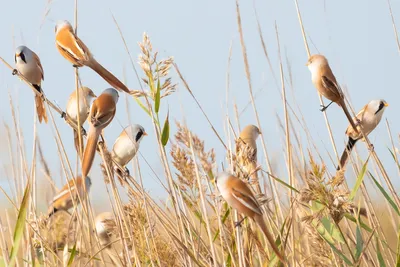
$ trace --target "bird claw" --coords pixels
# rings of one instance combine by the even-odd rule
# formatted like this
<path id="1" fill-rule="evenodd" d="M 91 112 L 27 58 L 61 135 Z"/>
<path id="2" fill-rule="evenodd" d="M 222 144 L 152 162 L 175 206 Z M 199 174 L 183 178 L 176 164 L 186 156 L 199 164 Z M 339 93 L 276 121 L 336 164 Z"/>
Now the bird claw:
<path id="1" fill-rule="evenodd" d="M 83 135 L 87 135 L 87 134 L 86 130 L 82 127 L 81 128 L 81 134 Z"/>
<path id="2" fill-rule="evenodd" d="M 320 111 L 323 112 L 327 109 L 327 106 L 321 105 L 320 106 Z"/>
<path id="3" fill-rule="evenodd" d="M 18 70 L 17 69 L 13 69 L 12 74 L 13 75 L 14 75 L 18 74 Z"/>
<path id="4" fill-rule="evenodd" d="M 371 144 L 370 145 L 368 148 L 368 149 L 370 152 L 374 152 L 374 146 L 375 145 Z"/>
<path id="5" fill-rule="evenodd" d="M 66 119 L 66 114 L 67 116 L 66 112 L 62 112 L 61 114 L 61 118 Z"/>
<path id="6" fill-rule="evenodd" d="M 124 174 L 125 178 L 126 177 L 130 176 L 130 172 L 128 168 L 125 167 Z"/>
<path id="7" fill-rule="evenodd" d="M 243 221 L 242 219 L 241 221 L 235 222 L 234 223 L 235 228 L 240 227 L 241 227 L 241 225 Z"/>
<path id="8" fill-rule="evenodd" d="M 72 66 L 77 69 L 79 68 L 79 66 L 75 64 L 72 65 Z"/>

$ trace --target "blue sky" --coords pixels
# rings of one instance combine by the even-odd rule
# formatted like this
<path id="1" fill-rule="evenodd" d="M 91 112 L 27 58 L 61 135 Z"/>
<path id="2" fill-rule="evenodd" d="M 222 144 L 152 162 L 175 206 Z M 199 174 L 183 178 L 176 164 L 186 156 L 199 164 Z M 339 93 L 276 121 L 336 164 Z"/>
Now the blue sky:
<path id="1" fill-rule="evenodd" d="M 111 14 L 117 19 L 135 61 L 140 51 L 136 43 L 141 41 L 143 32 L 147 32 L 151 39 L 154 49 L 159 51 L 159 58 L 173 56 L 186 80 L 218 131 L 224 136 L 226 83 L 229 49 L 232 44 L 230 76 L 229 114 L 233 120 L 233 100 L 237 103 L 239 110 L 243 109 L 249 101 L 249 91 L 244 69 L 236 18 L 236 6 L 234 1 L 182 1 L 80 0 L 79 5 L 79 24 L 78 35 L 90 49 L 98 61 L 122 79 L 125 70 L 128 88 L 140 88 Z M 358 112 L 369 100 L 383 98 L 389 102 L 390 107 L 386 110 L 381 125 L 369 136 L 395 184 L 399 186 L 397 170 L 387 150 L 390 143 L 384 120 L 389 119 L 397 146 L 399 127 L 396 114 L 400 113 L 400 108 L 396 103 L 399 96 L 398 73 L 400 61 L 388 7 L 386 1 L 303 1 L 299 2 L 312 53 L 319 52 L 326 55 L 339 82 L 347 87 L 354 109 Z M 316 91 L 311 82 L 311 76 L 305 65 L 307 58 L 298 22 L 294 1 L 239 1 L 254 93 L 259 92 L 255 100 L 260 115 L 263 135 L 269 154 L 282 177 L 286 177 L 286 168 L 283 164 L 284 154 L 282 150 L 284 143 L 277 120 L 276 113 L 282 118 L 283 108 L 279 93 L 263 52 L 257 28 L 255 8 L 258 14 L 264 38 L 272 63 L 275 75 L 279 77 L 279 59 L 274 24 L 278 25 L 285 75 L 288 82 L 290 67 L 293 89 L 287 81 L 288 98 L 291 105 L 296 100 L 324 159 L 330 164 L 328 153 L 334 155 L 323 117 L 319 110 L 319 103 Z M 14 48 L 21 44 L 28 46 L 40 56 L 45 74 L 43 87 L 48 98 L 54 101 L 64 108 L 69 95 L 75 87 L 73 68 L 56 50 L 54 42 L 54 27 L 56 21 L 65 19 L 73 21 L 74 1 L 7 1 L 7 9 L 0 18 L 0 31 L 3 36 L 0 46 L 0 56 L 13 65 Z M 131 120 L 144 126 L 150 134 L 142 141 L 140 161 L 146 190 L 156 196 L 164 197 L 162 188 L 152 172 L 145 164 L 143 157 L 151 164 L 160 178 L 164 180 L 151 121 L 130 97 L 121 94 L 117 115 L 106 131 L 106 139 L 110 147 L 128 121 L 125 106 L 125 97 L 129 100 Z M 5 123 L 13 125 L 7 92 L 19 106 L 19 115 L 29 162 L 31 161 L 34 104 L 31 89 L 11 75 L 11 71 L 0 63 L 0 85 L 4 97 L 0 99 L 0 114 Z M 171 71 L 174 81 L 179 83 L 178 91 L 162 103 L 162 115 L 170 108 L 170 122 L 186 120 L 189 128 L 205 140 L 206 148 L 216 148 L 218 163 L 224 161 L 225 151 L 175 73 Z M 55 182 L 59 187 L 66 180 L 61 174 L 52 125 L 38 125 L 37 130 Z M 338 106 L 333 105 L 328 111 L 334 137 L 340 154 L 345 141 L 344 132 L 347 126 L 346 118 Z M 108 201 L 105 192 L 105 186 L 97 163 L 92 170 L 93 189 L 91 196 L 98 206 Z M 84 85 L 90 87 L 98 95 L 109 85 L 88 68 L 82 68 L 80 74 Z M 7 189 L 10 175 L 10 162 L 6 143 L 0 145 L 0 159 L 3 166 L 0 184 Z M 56 118 L 68 155 L 73 162 L 75 157 L 71 129 L 60 119 Z M 252 108 L 247 108 L 240 117 L 241 126 L 256 122 Z M 44 205 L 53 195 L 43 181 L 43 192 L 38 201 Z M 400 0 L 392 3 L 395 18 L 399 16 Z M 366 150 L 363 144 L 358 144 L 358 148 L 366 159 Z M 298 132 L 305 142 L 305 134 L 299 126 Z M 259 161 L 265 165 L 263 154 L 259 151 Z M 335 166 L 331 163 L 327 168 L 333 173 Z M 37 176 L 43 176 L 39 164 Z M 347 174 L 351 181 L 353 174 L 350 170 Z M 4 129 L 0 129 L 0 133 L 4 136 Z M 49 7 L 49 14 L 43 17 Z"/>

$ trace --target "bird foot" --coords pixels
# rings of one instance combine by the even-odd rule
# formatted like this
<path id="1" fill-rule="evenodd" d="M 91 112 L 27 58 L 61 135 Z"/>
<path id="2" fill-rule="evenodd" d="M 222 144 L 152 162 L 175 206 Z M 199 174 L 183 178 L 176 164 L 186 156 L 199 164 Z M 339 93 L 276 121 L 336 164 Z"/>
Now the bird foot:
<path id="1" fill-rule="evenodd" d="M 79 66 L 75 64 L 72 65 L 72 66 L 77 69 L 79 68 Z"/>
<path id="2" fill-rule="evenodd" d="M 372 143 L 368 148 L 368 149 L 370 152 L 374 152 L 374 146 Z"/>
<path id="3" fill-rule="evenodd" d="M 239 221 L 235 222 L 234 223 L 235 227 L 240 227 L 243 222 L 244 221 L 246 217 L 245 217 Z"/>
<path id="4" fill-rule="evenodd" d="M 323 112 L 328 108 L 328 106 L 320 105 L 320 111 Z"/>
<path id="5" fill-rule="evenodd" d="M 67 116 L 66 112 L 62 112 L 61 114 L 61 118 L 66 119 L 66 114 Z"/>
<path id="6" fill-rule="evenodd" d="M 361 124 L 361 120 L 358 118 L 356 118 L 356 125 L 360 125 Z"/>
<path id="7" fill-rule="evenodd" d="M 12 74 L 13 75 L 14 75 L 18 74 L 18 70 L 17 69 L 13 69 Z"/>
<path id="8" fill-rule="evenodd" d="M 85 136 L 87 135 L 87 134 L 86 130 L 82 127 L 81 128 L 81 134 Z"/>
<path id="9" fill-rule="evenodd" d="M 124 174 L 122 174 L 126 177 L 130 176 L 130 172 L 128 168 L 125 167 Z"/>

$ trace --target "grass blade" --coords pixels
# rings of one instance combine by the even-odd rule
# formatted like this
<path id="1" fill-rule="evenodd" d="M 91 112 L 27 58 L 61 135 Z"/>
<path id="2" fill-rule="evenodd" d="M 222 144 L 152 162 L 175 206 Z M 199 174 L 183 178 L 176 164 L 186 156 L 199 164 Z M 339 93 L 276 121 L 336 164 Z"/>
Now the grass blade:
<path id="1" fill-rule="evenodd" d="M 167 142 L 168 144 L 169 136 L 169 112 L 168 112 L 163 128 L 161 137 L 161 141 L 163 146 L 166 146 Z"/>
<path id="2" fill-rule="evenodd" d="M 369 173 L 370 177 L 371 177 L 375 184 L 378 188 L 385 198 L 396 212 L 398 216 L 400 216 L 400 212 L 397 206 L 386 191 L 385 190 L 378 182 L 370 172 Z"/>
<path id="3" fill-rule="evenodd" d="M 357 226 L 356 231 L 356 246 L 355 259 L 358 260 L 361 255 L 363 248 L 364 245 L 361 233 L 361 230 L 359 226 Z"/>
<path id="4" fill-rule="evenodd" d="M 351 192 L 349 198 L 351 202 L 354 198 L 358 190 L 361 185 L 364 178 L 366 172 L 367 166 L 369 159 L 369 157 L 368 157 L 363 166 L 360 173 L 359 174 L 357 178 L 356 182 L 352 191 Z"/>
<path id="5" fill-rule="evenodd" d="M 379 266 L 382 267 L 386 267 L 386 265 L 380 250 L 378 239 L 376 239 L 376 247 L 377 255 L 379 263 Z"/>
<path id="6" fill-rule="evenodd" d="M 158 114 L 160 106 L 160 92 L 161 90 L 160 85 L 160 81 L 158 78 L 157 87 L 157 88 L 155 96 L 155 112 Z"/>
<path id="7" fill-rule="evenodd" d="M 73 261 L 76 254 L 76 243 L 75 243 L 72 249 L 70 257 L 68 261 L 68 266 L 72 266 Z"/>
<path id="8" fill-rule="evenodd" d="M 13 244 L 14 244 L 11 250 L 10 257 L 10 262 L 9 266 L 14 266 L 18 252 L 21 240 L 22 240 L 24 229 L 28 206 L 31 187 L 31 185 L 29 181 L 28 181 L 21 204 L 18 215 L 18 217 L 15 228 L 13 238 Z"/>

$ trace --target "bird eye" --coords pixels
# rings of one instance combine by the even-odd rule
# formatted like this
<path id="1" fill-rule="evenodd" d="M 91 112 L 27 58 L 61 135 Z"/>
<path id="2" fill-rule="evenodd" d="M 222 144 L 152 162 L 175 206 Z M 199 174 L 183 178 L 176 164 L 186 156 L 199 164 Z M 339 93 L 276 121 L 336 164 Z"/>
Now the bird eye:
<path id="1" fill-rule="evenodd" d="M 27 63 L 25 57 L 24 53 L 21 53 L 20 56 L 22 60 L 26 63 Z"/>
<path id="2" fill-rule="evenodd" d="M 136 143 L 137 142 L 138 142 L 142 136 L 143 135 L 143 131 L 141 130 L 140 129 L 135 138 Z"/>

